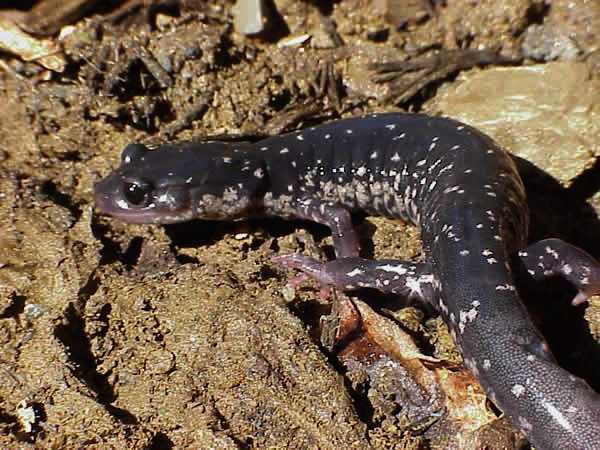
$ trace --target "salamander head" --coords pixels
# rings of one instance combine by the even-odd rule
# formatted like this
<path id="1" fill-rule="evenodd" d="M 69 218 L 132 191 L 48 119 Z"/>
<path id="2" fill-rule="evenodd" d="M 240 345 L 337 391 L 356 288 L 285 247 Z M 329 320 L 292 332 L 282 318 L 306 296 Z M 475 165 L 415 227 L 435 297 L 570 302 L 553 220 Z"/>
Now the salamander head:
<path id="1" fill-rule="evenodd" d="M 245 215 L 248 209 L 255 206 L 260 196 L 265 174 L 262 164 L 250 154 L 232 149 L 228 143 L 210 142 L 162 146 L 152 151 L 140 144 L 130 144 L 123 150 L 120 167 L 95 185 L 95 201 L 97 209 L 101 212 L 131 223 L 173 223 L 195 219 L 231 219 Z"/>

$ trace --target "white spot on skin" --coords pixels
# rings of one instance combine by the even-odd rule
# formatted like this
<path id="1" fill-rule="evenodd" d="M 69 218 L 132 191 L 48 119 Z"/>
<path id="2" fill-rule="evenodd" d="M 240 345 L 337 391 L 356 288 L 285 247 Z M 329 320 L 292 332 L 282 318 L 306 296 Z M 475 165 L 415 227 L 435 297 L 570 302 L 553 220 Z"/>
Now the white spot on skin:
<path id="1" fill-rule="evenodd" d="M 399 135 L 394 137 L 393 139 L 392 137 L 392 140 L 396 140 L 403 139 L 406 135 L 406 133 L 403 133 Z"/>
<path id="2" fill-rule="evenodd" d="M 452 186 L 454 187 L 446 188 L 443 192 L 445 193 L 443 194 L 448 194 L 452 192 L 454 192 L 460 189 L 460 186 Z"/>
<path id="3" fill-rule="evenodd" d="M 554 259 L 558 259 L 559 257 L 558 253 L 549 247 L 547 245 L 545 248 L 546 253 L 552 256 Z"/>
<path id="4" fill-rule="evenodd" d="M 462 256 L 466 256 L 470 254 L 470 251 L 466 249 L 464 250 L 462 250 L 458 253 Z"/>
<path id="5" fill-rule="evenodd" d="M 519 384 L 516 384 L 512 386 L 511 391 L 515 396 L 515 397 L 519 398 L 524 392 L 525 391 L 525 387 Z"/>
<path id="6" fill-rule="evenodd" d="M 190 177 L 186 179 L 185 182 L 186 184 L 190 184 L 193 180 L 193 177 Z"/>
<path id="7" fill-rule="evenodd" d="M 448 314 L 448 308 L 447 306 L 441 298 L 440 297 L 439 303 L 440 309 L 446 314 Z"/>
<path id="8" fill-rule="evenodd" d="M 561 413 L 559 409 L 545 399 L 542 399 L 541 402 L 542 406 L 546 409 L 555 421 L 566 430 L 570 432 L 572 431 L 572 427 L 566 417 Z"/>
<path id="9" fill-rule="evenodd" d="M 514 291 L 516 290 L 515 286 L 507 283 L 505 284 L 496 286 L 495 290 L 502 291 L 506 290 L 510 291 Z"/>
<path id="10" fill-rule="evenodd" d="M 518 420 L 519 427 L 525 432 L 527 433 L 531 431 L 533 428 L 533 427 L 529 421 L 527 421 L 527 419 L 523 417 L 519 417 Z"/>
<path id="11" fill-rule="evenodd" d="M 289 149 L 288 148 L 284 148 L 280 150 L 280 154 L 285 154 L 289 152 Z"/>
<path id="12" fill-rule="evenodd" d="M 347 129 L 346 132 L 348 134 L 352 134 L 353 132 L 353 130 L 349 129 Z"/>
<path id="13" fill-rule="evenodd" d="M 331 135 L 329 134 L 325 134 L 324 138 L 328 140 L 329 139 L 331 138 Z"/>
<path id="14" fill-rule="evenodd" d="M 261 151 L 265 151 L 268 150 L 268 147 L 264 146 L 260 148 Z"/>
<path id="15" fill-rule="evenodd" d="M 346 274 L 347 276 L 352 278 L 353 277 L 363 274 L 364 272 L 358 268 L 356 268 Z"/>
<path id="16" fill-rule="evenodd" d="M 374 152 L 370 155 L 370 159 L 374 159 L 377 158 L 378 154 L 376 151 Z"/>
<path id="17" fill-rule="evenodd" d="M 568 275 L 572 273 L 572 268 L 569 264 L 565 264 L 564 266 L 563 264 L 562 270 L 563 274 Z"/>
<path id="18" fill-rule="evenodd" d="M 491 363 L 489 359 L 484 359 L 482 364 L 482 368 L 485 370 L 489 370 L 491 367 Z"/>
<path id="19" fill-rule="evenodd" d="M 424 165 L 426 164 L 426 160 L 421 160 L 417 162 L 416 165 L 416 166 L 420 166 L 419 167 Z"/>
<path id="20" fill-rule="evenodd" d="M 430 284 L 434 282 L 434 278 L 433 275 L 422 275 L 417 278 L 411 277 L 406 277 L 406 286 L 411 292 L 411 296 L 416 294 L 417 298 L 423 298 L 422 284 Z"/>
<path id="21" fill-rule="evenodd" d="M 231 163 L 232 159 L 233 158 L 227 157 L 223 157 L 223 159 L 222 159 L 224 163 Z"/>
<path id="22" fill-rule="evenodd" d="M 475 320 L 478 314 L 477 308 L 481 305 L 479 301 L 476 300 L 472 302 L 473 308 L 467 311 L 459 311 L 459 328 L 461 333 L 463 333 L 465 329 L 467 323 L 471 322 Z"/>
<path id="23" fill-rule="evenodd" d="M 264 176 L 264 172 L 262 168 L 257 168 L 253 173 L 256 178 L 262 179 Z"/>
<path id="24" fill-rule="evenodd" d="M 356 175 L 359 176 L 364 176 L 367 172 L 367 168 L 363 166 L 360 166 L 356 171 Z"/>
<path id="25" fill-rule="evenodd" d="M 396 153 L 391 157 L 391 161 L 396 162 L 400 161 L 401 158 L 399 154 L 397 153 Z"/>
<path id="26" fill-rule="evenodd" d="M 479 371 L 476 364 L 474 359 L 469 358 L 465 358 L 464 361 L 466 367 L 472 372 L 475 377 L 479 377 Z"/>
<path id="27" fill-rule="evenodd" d="M 297 138 L 297 140 L 303 141 L 304 139 L 305 138 L 301 135 L 299 135 L 295 138 Z"/>
<path id="28" fill-rule="evenodd" d="M 384 126 L 390 130 L 394 130 L 396 127 L 396 125 L 394 124 L 389 124 Z"/>
<path id="29" fill-rule="evenodd" d="M 488 249 L 484 249 L 482 252 L 482 255 L 487 257 L 488 256 L 492 255 L 494 253 L 492 252 Z"/>
<path id="30" fill-rule="evenodd" d="M 403 275 L 407 273 L 408 269 L 405 267 L 401 265 L 397 265 L 385 264 L 387 265 L 378 266 L 377 269 L 389 272 L 397 273 L 399 275 Z"/>

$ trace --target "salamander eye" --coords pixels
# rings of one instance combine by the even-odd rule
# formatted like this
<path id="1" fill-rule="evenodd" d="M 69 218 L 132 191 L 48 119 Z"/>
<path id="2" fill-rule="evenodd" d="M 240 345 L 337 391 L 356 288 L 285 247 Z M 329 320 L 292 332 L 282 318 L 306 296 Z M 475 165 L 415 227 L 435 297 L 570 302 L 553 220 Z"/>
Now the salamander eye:
<path id="1" fill-rule="evenodd" d="M 149 195 L 152 190 L 150 185 L 145 183 L 133 183 L 129 182 L 124 184 L 123 190 L 123 194 L 128 203 L 132 205 L 140 207 L 147 205 L 149 201 L 150 195 Z"/>

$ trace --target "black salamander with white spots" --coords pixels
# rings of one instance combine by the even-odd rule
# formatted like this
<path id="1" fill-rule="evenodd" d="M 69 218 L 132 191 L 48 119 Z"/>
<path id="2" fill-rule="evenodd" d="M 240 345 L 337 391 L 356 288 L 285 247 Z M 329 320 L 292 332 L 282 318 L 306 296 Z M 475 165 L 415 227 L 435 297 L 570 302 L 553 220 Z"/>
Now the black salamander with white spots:
<path id="1" fill-rule="evenodd" d="M 539 449 L 600 449 L 600 396 L 583 381 L 558 366 L 545 341 L 528 316 L 514 284 L 516 266 L 524 269 L 536 280 L 555 275 L 563 276 L 579 290 L 572 304 L 584 303 L 590 295 L 600 293 L 600 265 L 589 254 L 558 239 L 547 239 L 525 248 L 528 229 L 528 211 L 523 184 L 509 155 L 484 134 L 455 120 L 410 114 L 385 114 L 342 120 L 252 143 L 212 142 L 173 144 L 150 150 L 139 144 L 131 144 L 123 151 L 121 167 L 94 187 L 98 210 L 131 223 L 173 223 L 197 218 L 227 220 L 260 216 L 308 219 L 328 226 L 332 230 L 337 259 L 325 263 L 300 255 L 279 256 L 276 262 L 297 269 L 327 285 L 346 290 L 367 287 L 417 298 L 433 305 L 445 319 L 469 369 L 473 372 L 495 404 L 502 409 Z M 395 260 L 369 260 L 360 258 L 358 243 L 349 215 L 355 211 L 407 220 L 421 227 L 424 262 L 414 263 Z"/>

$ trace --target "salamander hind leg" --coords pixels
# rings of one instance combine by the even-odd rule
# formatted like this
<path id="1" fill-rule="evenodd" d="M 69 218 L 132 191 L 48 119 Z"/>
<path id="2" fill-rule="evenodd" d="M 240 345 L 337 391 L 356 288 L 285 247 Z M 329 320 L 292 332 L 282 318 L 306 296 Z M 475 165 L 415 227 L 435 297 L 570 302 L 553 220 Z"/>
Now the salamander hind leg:
<path id="1" fill-rule="evenodd" d="M 334 202 L 323 201 L 315 199 L 299 200 L 295 206 L 295 216 L 299 218 L 313 221 L 329 227 L 331 231 L 336 254 L 337 258 L 359 256 L 359 240 L 353 227 L 350 212 L 342 206 Z"/>
<path id="2" fill-rule="evenodd" d="M 372 260 L 355 257 L 341 258 L 327 262 L 322 262 L 310 257 L 299 254 L 291 254 L 273 257 L 274 262 L 282 266 L 299 270 L 310 277 L 316 280 L 323 286 L 333 287 L 343 290 L 353 290 L 363 288 L 372 288 L 387 293 L 392 293 L 432 304 L 435 279 L 428 264 L 422 263 L 414 263 L 395 260 Z"/>
<path id="3" fill-rule="evenodd" d="M 590 296 L 600 294 L 600 263 L 593 257 L 581 249 L 558 239 L 552 238 L 540 241 L 531 245 L 524 250 L 518 252 L 518 258 L 531 277 L 537 281 L 553 276 L 561 276 L 573 284 L 579 291 L 572 301 L 573 306 L 578 305 L 586 302 Z"/>

